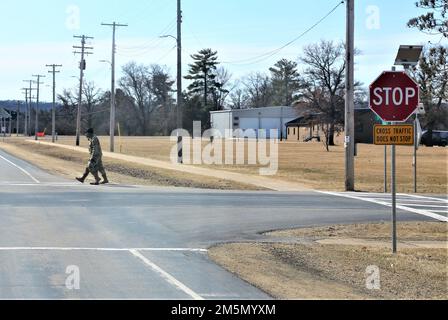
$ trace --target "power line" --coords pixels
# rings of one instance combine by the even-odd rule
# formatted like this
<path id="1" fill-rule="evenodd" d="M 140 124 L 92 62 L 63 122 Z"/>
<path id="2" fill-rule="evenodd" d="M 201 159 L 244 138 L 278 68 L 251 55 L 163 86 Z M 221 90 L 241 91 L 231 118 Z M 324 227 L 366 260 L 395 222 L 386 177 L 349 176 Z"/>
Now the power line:
<path id="1" fill-rule="evenodd" d="M 159 36 L 158 39 L 154 41 L 152 45 L 151 46 L 143 47 L 140 49 L 134 49 L 130 50 L 126 49 L 123 49 L 120 47 L 117 48 L 117 52 L 120 56 L 131 57 L 137 57 L 145 55 L 152 51 L 153 51 L 158 48 L 160 48 L 163 43 L 163 39 L 162 41 Z M 169 33 L 173 31 L 175 30 L 171 30 Z"/>
<path id="2" fill-rule="evenodd" d="M 261 55 L 246 59 L 242 59 L 242 60 L 222 62 L 224 64 L 229 64 L 248 65 L 255 64 L 261 62 L 270 58 L 297 41 L 314 29 L 319 25 L 338 9 L 341 5 L 345 3 L 345 0 L 343 0 L 337 5 L 332 9 L 323 17 L 310 27 L 298 36 L 292 40 L 280 47 L 274 50 L 265 53 Z"/>
<path id="3" fill-rule="evenodd" d="M 160 62 L 170 55 L 170 54 L 173 50 L 177 48 L 177 45 L 173 46 L 170 50 L 165 53 L 158 59 L 157 59 L 155 63 L 159 63 Z"/>
<path id="4" fill-rule="evenodd" d="M 134 52 L 138 52 L 142 51 L 156 47 L 155 44 L 159 44 L 161 42 L 160 39 L 160 35 L 164 34 L 169 33 L 175 29 L 176 23 L 176 19 L 173 19 L 158 35 L 157 37 L 153 38 L 150 39 L 140 44 L 139 44 L 132 46 L 120 46 L 117 48 L 121 51 Z"/>

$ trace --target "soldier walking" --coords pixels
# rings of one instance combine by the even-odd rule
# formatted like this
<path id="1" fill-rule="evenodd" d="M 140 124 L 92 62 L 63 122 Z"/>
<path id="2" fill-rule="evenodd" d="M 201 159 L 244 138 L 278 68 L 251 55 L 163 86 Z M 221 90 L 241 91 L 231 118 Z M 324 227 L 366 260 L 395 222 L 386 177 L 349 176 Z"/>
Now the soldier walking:
<path id="1" fill-rule="evenodd" d="M 76 178 L 79 182 L 84 183 L 89 173 L 93 175 L 95 179 L 95 182 L 90 184 L 93 185 L 105 184 L 109 183 L 102 161 L 102 152 L 100 143 L 98 137 L 94 134 L 94 130 L 90 127 L 85 134 L 85 135 L 89 141 L 89 149 L 90 157 L 87 168 L 86 168 L 85 172 L 81 178 Z M 103 181 L 100 180 L 98 173 L 101 173 Z"/>

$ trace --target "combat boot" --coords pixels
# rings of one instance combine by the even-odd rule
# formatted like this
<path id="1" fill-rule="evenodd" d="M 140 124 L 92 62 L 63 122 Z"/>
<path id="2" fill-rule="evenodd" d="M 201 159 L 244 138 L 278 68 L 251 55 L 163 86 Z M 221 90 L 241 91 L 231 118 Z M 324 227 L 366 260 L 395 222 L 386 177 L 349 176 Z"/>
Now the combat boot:
<path id="1" fill-rule="evenodd" d="M 102 174 L 103 180 L 100 184 L 104 184 L 102 185 L 107 184 L 109 183 L 109 181 L 107 177 L 106 173 L 104 173 Z"/>
<path id="2" fill-rule="evenodd" d="M 89 172 L 87 169 L 86 171 L 83 175 L 83 176 L 79 178 L 80 177 L 76 177 L 76 180 L 82 183 L 84 183 L 86 178 L 87 178 L 87 177 L 89 173 Z"/>
<path id="3" fill-rule="evenodd" d="M 94 175 L 95 181 L 96 182 L 92 182 L 91 185 L 99 185 L 100 179 L 98 175 L 98 173 L 92 173 L 93 177 Z"/>

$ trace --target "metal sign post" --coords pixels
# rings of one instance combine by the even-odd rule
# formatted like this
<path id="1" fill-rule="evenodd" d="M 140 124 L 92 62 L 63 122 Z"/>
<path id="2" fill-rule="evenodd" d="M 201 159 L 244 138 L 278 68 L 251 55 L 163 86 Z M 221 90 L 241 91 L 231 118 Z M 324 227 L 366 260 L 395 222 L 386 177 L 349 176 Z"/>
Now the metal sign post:
<path id="1" fill-rule="evenodd" d="M 409 125 L 405 124 L 401 125 L 397 125 L 393 122 L 389 125 L 374 125 L 374 145 L 384 145 L 387 149 L 387 145 L 391 145 L 391 187 L 392 209 L 392 247 L 393 253 L 397 253 L 397 235 L 396 226 L 397 222 L 396 215 L 396 145 L 408 145 L 410 146 L 415 145 L 415 138 L 414 125 Z M 387 189 L 387 176 L 385 173 L 385 189 Z M 386 152 L 385 154 L 385 166 L 387 166 Z"/>
<path id="2" fill-rule="evenodd" d="M 396 145 L 416 145 L 415 131 L 416 123 L 413 125 L 396 125 L 397 122 L 406 122 L 409 117 L 415 112 L 419 103 L 419 87 L 417 83 L 404 72 L 385 71 L 370 85 L 370 109 L 374 112 L 385 122 L 389 122 L 391 125 L 374 125 L 374 145 L 391 145 L 391 172 L 392 224 L 391 237 L 392 235 L 392 250 L 394 254 L 397 252 L 397 212 L 396 189 Z M 385 168 L 387 167 L 386 148 L 385 150 Z M 386 169 L 384 178 L 387 182 L 387 174 Z M 387 190 L 387 186 L 385 182 L 385 190 Z"/>
<path id="3" fill-rule="evenodd" d="M 396 220 L 396 146 L 394 143 L 391 147 L 391 182 L 392 204 L 392 248 L 394 255 L 397 251 L 397 241 Z"/>
<path id="4" fill-rule="evenodd" d="M 416 114 L 414 124 L 414 147 L 413 164 L 413 168 L 414 180 L 413 178 L 414 186 L 414 193 L 417 193 L 417 158 L 418 140 L 417 126 L 418 116 L 416 112 Z"/>
<path id="5" fill-rule="evenodd" d="M 387 145 L 385 145 L 384 148 L 384 193 L 387 193 L 388 188 L 387 187 Z"/>

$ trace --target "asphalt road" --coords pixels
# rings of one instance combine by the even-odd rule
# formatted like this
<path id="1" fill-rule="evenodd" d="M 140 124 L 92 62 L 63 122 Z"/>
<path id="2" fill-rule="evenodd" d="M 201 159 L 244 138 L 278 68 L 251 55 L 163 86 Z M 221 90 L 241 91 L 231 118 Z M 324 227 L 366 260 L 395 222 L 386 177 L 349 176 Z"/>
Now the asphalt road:
<path id="1" fill-rule="evenodd" d="M 269 299 L 269 296 L 211 262 L 208 258 L 206 249 L 217 243 L 233 241 L 264 240 L 261 231 L 305 226 L 389 220 L 390 209 L 382 205 L 350 198 L 316 192 L 292 193 L 264 192 L 230 192 L 148 187 L 121 186 L 112 185 L 97 187 L 83 185 L 54 176 L 9 155 L 0 150 L 0 299 Z M 429 218 L 399 210 L 399 220 L 420 220 Z"/>

